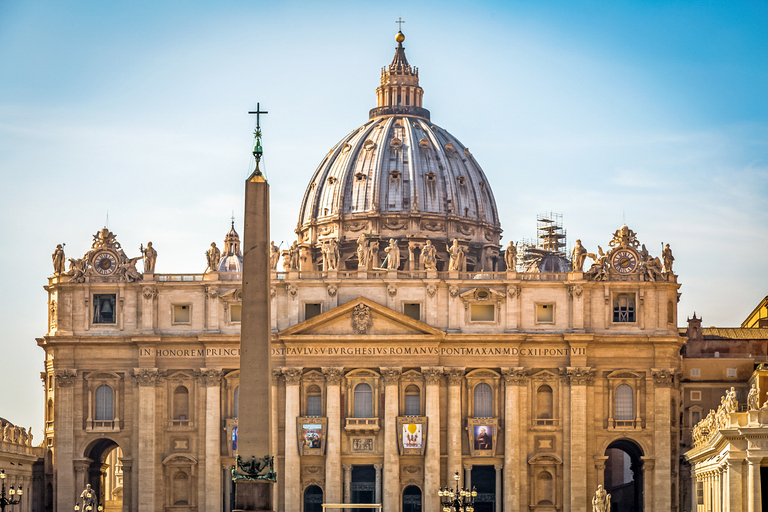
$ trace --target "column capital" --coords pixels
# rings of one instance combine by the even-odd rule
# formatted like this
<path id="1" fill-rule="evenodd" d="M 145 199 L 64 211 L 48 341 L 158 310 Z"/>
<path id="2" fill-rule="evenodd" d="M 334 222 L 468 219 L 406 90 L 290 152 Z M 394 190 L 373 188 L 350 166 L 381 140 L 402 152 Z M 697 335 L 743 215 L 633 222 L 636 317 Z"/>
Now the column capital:
<path id="1" fill-rule="evenodd" d="M 286 385 L 299 385 L 302 375 L 303 367 L 290 367 L 288 368 L 282 368 L 282 374 L 285 378 L 286 382 Z"/>
<path id="2" fill-rule="evenodd" d="M 350 471 L 351 471 L 352 467 L 352 464 L 343 464 L 342 467 L 345 472 Z"/>
<path id="3" fill-rule="evenodd" d="M 507 385 L 517 385 L 522 384 L 527 381 L 529 377 L 528 373 L 526 369 L 522 367 L 505 367 L 500 369 L 504 380 Z"/>
<path id="4" fill-rule="evenodd" d="M 588 367 L 567 367 L 565 373 L 565 377 L 570 381 L 571 385 L 586 385 L 593 382 L 596 371 L 595 369 Z"/>
<path id="5" fill-rule="evenodd" d="M 655 459 L 651 458 L 640 457 L 643 462 L 643 469 L 646 471 L 650 471 L 654 469 L 655 465 Z"/>
<path id="6" fill-rule="evenodd" d="M 497 471 L 501 471 L 503 468 L 503 463 L 497 463 L 494 465 L 494 469 Z"/>
<path id="7" fill-rule="evenodd" d="M 77 376 L 77 370 L 71 369 L 64 369 L 60 370 L 55 370 L 54 373 L 57 385 L 61 388 L 69 388 L 74 386 Z"/>
<path id="8" fill-rule="evenodd" d="M 652 368 L 651 371 L 653 378 L 655 387 L 666 388 L 670 388 L 675 387 L 676 382 L 676 370 L 671 368 Z"/>
<path id="9" fill-rule="evenodd" d="M 134 368 L 132 375 L 138 386 L 154 386 L 161 383 L 166 371 L 155 368 Z"/>
<path id="10" fill-rule="evenodd" d="M 218 369 L 202 368 L 194 372 L 195 376 L 198 380 L 201 386 L 206 387 L 214 387 L 220 385 L 223 372 Z"/>
<path id="11" fill-rule="evenodd" d="M 473 464 L 469 463 L 465 463 L 464 465 L 463 463 L 463 469 L 466 471 L 471 471 L 473 467 Z"/>
<path id="12" fill-rule="evenodd" d="M 759 456 L 748 456 L 746 459 L 747 463 L 751 466 L 758 466 L 762 463 L 763 457 Z"/>
<path id="13" fill-rule="evenodd" d="M 282 369 L 280 368 L 272 368 L 272 370 L 271 381 L 273 385 L 277 385 L 279 380 L 279 378 L 282 374 Z"/>
<path id="14" fill-rule="evenodd" d="M 380 374 L 381 372 L 383 382 L 385 386 L 392 385 L 397 385 L 399 381 L 402 371 L 402 367 L 380 367 Z"/>
<path id="15" fill-rule="evenodd" d="M 443 369 L 446 376 L 447 376 L 449 385 L 460 385 L 462 382 L 466 367 L 447 367 Z"/>
<path id="16" fill-rule="evenodd" d="M 431 385 L 440 384 L 444 370 L 442 367 L 421 367 L 421 372 L 424 378 L 427 385 Z"/>
<path id="17" fill-rule="evenodd" d="M 343 376 L 343 367 L 322 367 L 321 370 L 324 375 L 326 379 L 327 384 L 331 385 L 335 385 L 340 384 Z"/>
<path id="18" fill-rule="evenodd" d="M 133 460 L 130 458 L 120 458 L 119 460 L 121 464 L 123 472 L 127 471 L 131 471 L 132 469 Z M 227 470 L 228 469 L 232 466 L 227 466 Z"/>
<path id="19" fill-rule="evenodd" d="M 90 467 L 90 466 L 93 461 L 90 459 L 76 459 L 72 461 L 74 470 L 77 471 L 87 471 Z"/>
<path id="20" fill-rule="evenodd" d="M 373 466 L 376 471 L 380 471 L 383 467 L 383 464 L 374 464 Z"/>

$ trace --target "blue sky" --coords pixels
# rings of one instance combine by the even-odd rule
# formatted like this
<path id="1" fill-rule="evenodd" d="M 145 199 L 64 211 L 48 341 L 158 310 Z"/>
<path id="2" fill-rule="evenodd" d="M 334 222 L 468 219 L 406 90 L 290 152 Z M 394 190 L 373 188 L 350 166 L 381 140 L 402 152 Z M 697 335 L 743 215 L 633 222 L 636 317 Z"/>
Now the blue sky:
<path id="1" fill-rule="evenodd" d="M 537 213 L 561 211 L 571 244 L 577 237 L 592 251 L 625 221 L 654 254 L 662 242 L 671 243 L 681 284 L 680 323 L 695 310 L 706 325 L 737 326 L 768 291 L 768 98 L 768 8 L 764 2 L 391 2 L 384 5 L 365 2 L 36 2 L 0 2 L 0 171 L 3 181 L 0 209 L 2 343 L 6 356 L 0 364 L 0 416 L 41 432 L 43 352 L 34 341 L 46 331 L 46 278 L 51 271 L 50 255 L 57 243 L 66 242 L 67 257 L 82 256 L 109 213 L 109 226 L 132 257 L 150 239 L 158 251 L 158 273 L 200 272 L 206 267 L 203 253 L 212 240 L 221 243 L 233 211 L 241 232 L 243 181 L 250 170 L 253 118 L 245 113 L 258 102 L 270 112 L 263 120 L 266 171 L 272 187 L 272 230 L 275 241 L 291 241 L 303 189 L 325 153 L 347 133 L 363 124 L 373 106 L 381 68 L 392 60 L 396 18 L 403 16 L 408 60 L 419 68 L 425 103 L 435 121 L 467 145 L 484 169 L 495 194 L 506 241 L 534 237 Z"/>

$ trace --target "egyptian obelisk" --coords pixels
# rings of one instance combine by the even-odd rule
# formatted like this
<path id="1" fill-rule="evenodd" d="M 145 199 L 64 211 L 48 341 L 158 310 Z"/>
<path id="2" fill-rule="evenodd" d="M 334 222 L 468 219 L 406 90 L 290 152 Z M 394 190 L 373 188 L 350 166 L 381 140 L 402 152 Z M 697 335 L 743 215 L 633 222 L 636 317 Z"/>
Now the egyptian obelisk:
<path id="1" fill-rule="evenodd" d="M 270 339 L 271 335 L 269 291 L 269 186 L 259 167 L 262 151 L 259 115 L 267 112 L 260 111 L 257 103 L 256 112 L 250 112 L 257 115 L 256 142 L 253 152 L 256 162 L 255 169 L 245 182 L 245 202 L 243 252 L 239 411 L 238 430 L 238 462 L 233 475 L 235 479 L 235 511 L 272 511 L 274 474 L 272 470 L 270 440 L 271 384 Z"/>

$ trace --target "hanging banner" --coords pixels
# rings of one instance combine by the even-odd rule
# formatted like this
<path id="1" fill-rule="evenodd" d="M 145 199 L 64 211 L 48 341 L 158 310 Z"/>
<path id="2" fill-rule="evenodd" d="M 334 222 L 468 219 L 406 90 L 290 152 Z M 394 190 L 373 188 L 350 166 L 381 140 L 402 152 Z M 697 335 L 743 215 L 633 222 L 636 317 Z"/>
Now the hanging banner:
<path id="1" fill-rule="evenodd" d="M 467 429 L 469 436 L 470 451 L 472 457 L 491 457 L 495 456 L 495 452 L 498 430 L 498 418 L 468 418 L 468 425 Z"/>
<path id="2" fill-rule="evenodd" d="M 230 418 L 226 422 L 227 441 L 228 451 L 230 457 L 234 457 L 237 452 L 238 430 L 238 420 Z"/>
<path id="3" fill-rule="evenodd" d="M 427 417 L 406 416 L 408 417 L 397 417 L 398 443 L 401 455 L 424 455 L 426 445 L 427 433 Z"/>
<path id="4" fill-rule="evenodd" d="M 298 448 L 300 456 L 322 456 L 325 452 L 327 425 L 327 417 L 297 417 Z"/>

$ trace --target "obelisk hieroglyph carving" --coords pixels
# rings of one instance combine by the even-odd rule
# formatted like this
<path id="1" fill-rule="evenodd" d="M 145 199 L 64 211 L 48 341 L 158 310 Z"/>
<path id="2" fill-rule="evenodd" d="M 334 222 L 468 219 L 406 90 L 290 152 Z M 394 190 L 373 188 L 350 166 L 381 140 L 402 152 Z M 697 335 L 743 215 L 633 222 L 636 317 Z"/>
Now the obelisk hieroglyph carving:
<path id="1" fill-rule="evenodd" d="M 269 289 L 269 186 L 258 165 L 262 154 L 261 137 L 258 116 L 264 112 L 257 107 L 257 114 L 256 143 L 253 151 L 257 167 L 245 182 L 245 202 L 243 252 L 241 341 L 240 358 L 240 380 L 237 465 L 232 473 L 235 483 L 235 510 L 272 511 L 273 484 L 276 479 L 273 471 L 272 458 L 274 447 L 270 447 L 271 409 L 270 312 Z"/>

